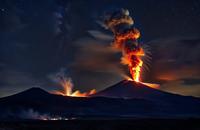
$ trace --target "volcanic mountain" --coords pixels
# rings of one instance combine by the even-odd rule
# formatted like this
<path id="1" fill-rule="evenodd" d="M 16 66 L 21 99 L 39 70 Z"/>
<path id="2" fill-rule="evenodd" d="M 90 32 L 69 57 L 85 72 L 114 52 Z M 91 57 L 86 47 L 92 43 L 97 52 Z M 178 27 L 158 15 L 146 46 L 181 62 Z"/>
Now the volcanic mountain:
<path id="1" fill-rule="evenodd" d="M 150 88 L 150 87 L 143 84 L 139 82 L 137 82 L 126 80 L 124 80 L 120 82 L 99 92 L 91 96 L 99 96 L 115 98 L 126 98 L 124 99 L 133 98 L 150 99 L 155 98 L 159 98 L 159 96 L 169 95 L 173 95 L 156 89 Z"/>
<path id="2" fill-rule="evenodd" d="M 183 96 L 166 92 L 156 89 L 150 87 L 142 83 L 138 82 L 131 81 L 127 80 L 124 80 L 120 82 L 99 92 L 90 96 L 95 97 L 103 97 L 116 98 L 133 99 L 144 99 L 148 100 L 165 101 L 183 100 L 184 100 L 184 102 L 188 100 L 200 100 L 191 96 Z"/>
<path id="3" fill-rule="evenodd" d="M 149 87 L 141 83 L 130 81 L 125 81 L 125 80 L 116 84 L 88 97 L 70 97 L 52 94 L 49 93 L 39 88 L 32 88 L 23 92 L 11 96 L 0 98 L 0 120 L 9 119 L 13 119 L 24 118 L 20 113 L 26 111 L 33 110 L 39 113 L 43 113 L 50 115 L 71 118 L 71 117 L 80 118 L 106 118 L 110 117 L 115 118 L 178 118 L 200 117 L 200 99 L 195 97 L 178 95 L 165 92 L 155 89 Z"/>

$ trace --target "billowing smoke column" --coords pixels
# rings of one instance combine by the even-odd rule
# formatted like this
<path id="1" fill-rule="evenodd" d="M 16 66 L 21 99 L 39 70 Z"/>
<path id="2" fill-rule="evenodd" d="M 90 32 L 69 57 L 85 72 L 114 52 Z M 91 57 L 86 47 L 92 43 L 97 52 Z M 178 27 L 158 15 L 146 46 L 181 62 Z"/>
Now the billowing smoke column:
<path id="1" fill-rule="evenodd" d="M 112 46 L 118 49 L 122 52 L 121 63 L 128 66 L 129 68 L 129 70 L 133 80 L 139 82 L 140 80 L 140 73 L 143 62 L 141 59 L 141 57 L 145 55 L 144 51 L 140 44 L 137 41 L 137 40 L 140 36 L 140 32 L 135 28 L 133 26 L 134 22 L 132 18 L 129 15 L 129 11 L 125 9 L 121 9 L 114 12 L 106 14 L 104 21 L 105 27 L 113 32 L 114 36 L 114 40 L 112 44 Z"/>

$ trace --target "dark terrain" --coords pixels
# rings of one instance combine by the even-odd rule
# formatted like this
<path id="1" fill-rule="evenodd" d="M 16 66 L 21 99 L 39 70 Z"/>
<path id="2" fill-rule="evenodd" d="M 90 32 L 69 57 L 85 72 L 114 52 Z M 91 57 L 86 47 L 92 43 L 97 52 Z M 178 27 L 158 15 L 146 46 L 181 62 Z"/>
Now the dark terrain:
<path id="1" fill-rule="evenodd" d="M 180 118 L 200 118 L 200 99 L 195 97 L 178 95 L 165 92 L 145 86 L 143 84 L 130 81 L 122 81 L 108 88 L 88 97 L 68 97 L 57 95 L 51 94 L 39 88 L 32 88 L 23 92 L 11 96 L 5 97 L 0 99 L 0 120 L 9 120 L 30 119 L 34 119 L 43 118 L 39 115 L 45 115 L 51 117 L 60 116 L 58 117 L 73 118 L 121 118 L 125 119 L 158 118 L 173 118 L 171 119 Z"/>
<path id="2" fill-rule="evenodd" d="M 137 120 L 79 120 L 59 121 L 32 121 L 2 122 L 0 124 L 0 130 L 199 130 L 200 128 L 200 120 L 194 119 L 139 119 Z"/>
<path id="3" fill-rule="evenodd" d="M 51 94 L 39 88 L 32 88 L 17 94 L 8 97 L 0 98 L 0 130 L 46 130 L 44 129 L 53 130 L 132 130 L 130 129 L 139 130 L 148 130 L 152 129 L 159 130 L 200 130 L 200 99 L 195 97 L 178 95 L 169 93 L 154 89 L 139 83 L 128 81 L 122 81 L 89 97 L 68 97 Z M 51 120 L 57 117 L 62 120 L 52 121 Z M 48 120 L 41 121 L 46 118 Z"/>

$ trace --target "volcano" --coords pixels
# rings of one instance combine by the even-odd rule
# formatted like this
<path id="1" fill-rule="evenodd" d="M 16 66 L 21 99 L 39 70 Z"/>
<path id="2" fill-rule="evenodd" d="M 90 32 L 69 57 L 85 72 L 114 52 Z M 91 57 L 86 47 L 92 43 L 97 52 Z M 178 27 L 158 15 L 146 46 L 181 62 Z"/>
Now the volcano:
<path id="1" fill-rule="evenodd" d="M 100 96 L 104 97 L 119 98 L 126 98 L 124 99 L 133 98 L 150 99 L 154 99 L 169 95 L 171 96 L 174 94 L 170 94 L 156 89 L 150 88 L 150 87 L 143 84 L 139 82 L 132 81 L 126 80 L 124 80 L 120 82 L 99 92 L 91 96 Z"/>
<path id="2" fill-rule="evenodd" d="M 33 88 L 11 96 L 0 98 L 0 120 L 9 119 L 14 119 L 25 118 L 20 115 L 21 111 L 29 111 L 30 109 L 36 111 L 39 113 L 46 114 L 50 116 L 54 115 L 62 117 L 71 118 L 104 118 L 106 119 L 110 117 L 113 118 L 189 118 L 200 117 L 200 99 L 195 97 L 178 95 L 165 92 L 149 87 L 141 83 L 132 81 L 128 81 L 124 80 L 114 85 L 96 93 L 88 97 L 73 97 L 57 95 L 49 93 L 42 89 L 38 88 Z"/>
<path id="3" fill-rule="evenodd" d="M 167 101 L 172 102 L 176 100 L 180 100 L 178 101 L 184 100 L 184 102 L 191 99 L 192 100 L 198 100 L 198 99 L 191 96 L 183 96 L 166 92 L 153 88 L 150 87 L 142 83 L 133 81 L 125 80 L 122 81 L 97 93 L 90 96 L 97 97 L 104 97 L 115 98 L 132 99 L 143 99 L 155 101 Z"/>

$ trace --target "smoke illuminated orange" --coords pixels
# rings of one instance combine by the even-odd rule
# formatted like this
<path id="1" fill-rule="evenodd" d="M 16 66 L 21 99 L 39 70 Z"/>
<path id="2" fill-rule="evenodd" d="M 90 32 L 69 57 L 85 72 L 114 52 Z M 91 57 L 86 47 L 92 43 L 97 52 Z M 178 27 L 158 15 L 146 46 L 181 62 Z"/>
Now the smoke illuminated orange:
<path id="1" fill-rule="evenodd" d="M 121 63 L 128 66 L 131 76 L 134 81 L 138 82 L 140 81 L 141 69 L 141 68 L 143 64 L 142 57 L 145 56 L 145 53 L 141 45 L 137 41 L 140 36 L 140 34 L 139 30 L 133 27 L 134 22 L 132 18 L 129 14 L 129 11 L 126 9 L 119 9 L 121 10 L 117 10 L 111 13 L 107 13 L 104 21 L 106 28 L 111 30 L 113 32 L 114 36 L 114 40 L 112 46 L 122 52 Z"/>
<path id="2" fill-rule="evenodd" d="M 60 84 L 62 85 L 63 89 L 62 91 L 56 91 L 52 93 L 65 96 L 80 97 L 86 97 L 92 94 L 94 94 L 97 92 L 95 91 L 97 90 L 93 89 L 87 92 L 82 93 L 78 90 L 77 90 L 73 92 L 73 84 L 71 79 L 67 78 L 62 78 L 62 80 L 60 80 Z"/>
<path id="3" fill-rule="evenodd" d="M 144 50 L 139 46 L 137 42 L 135 42 L 139 37 L 140 36 L 140 32 L 136 29 L 134 28 L 122 34 L 117 34 L 115 35 L 115 39 L 113 45 L 115 47 L 118 49 L 121 49 L 123 55 L 121 59 L 121 63 L 128 66 L 129 67 L 129 71 L 131 75 L 133 80 L 137 82 L 141 81 L 140 80 L 140 76 L 141 68 L 143 64 L 143 60 L 142 62 L 141 57 L 145 55 Z M 128 41 L 133 42 L 130 44 L 133 44 L 138 47 L 133 49 L 130 47 L 132 46 L 128 44 L 127 46 L 126 42 Z"/>

